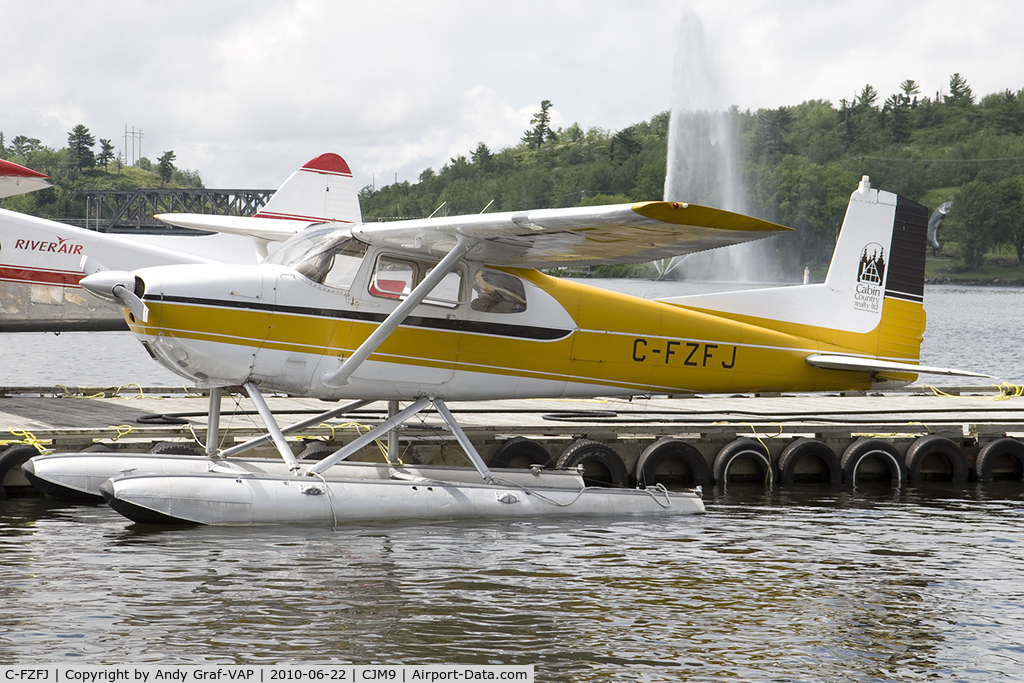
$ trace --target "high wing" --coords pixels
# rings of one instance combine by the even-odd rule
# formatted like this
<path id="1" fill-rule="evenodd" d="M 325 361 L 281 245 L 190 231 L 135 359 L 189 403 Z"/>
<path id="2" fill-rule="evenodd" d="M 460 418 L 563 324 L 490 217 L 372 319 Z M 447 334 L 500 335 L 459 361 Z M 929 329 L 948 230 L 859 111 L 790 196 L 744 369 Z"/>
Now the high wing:
<path id="1" fill-rule="evenodd" d="M 0 198 L 8 197 L 47 188 L 51 186 L 49 177 L 43 174 L 11 162 L 0 159 Z"/>
<path id="2" fill-rule="evenodd" d="M 787 227 L 744 215 L 699 205 L 676 202 L 645 202 L 639 203 L 577 208 L 548 209 L 360 224 L 352 227 L 353 236 L 370 244 L 440 253 L 451 251 L 459 235 L 481 241 L 473 252 L 473 259 L 496 265 L 543 267 L 559 264 L 612 264 L 641 263 L 672 256 L 691 253 L 758 239 L 791 230 Z"/>

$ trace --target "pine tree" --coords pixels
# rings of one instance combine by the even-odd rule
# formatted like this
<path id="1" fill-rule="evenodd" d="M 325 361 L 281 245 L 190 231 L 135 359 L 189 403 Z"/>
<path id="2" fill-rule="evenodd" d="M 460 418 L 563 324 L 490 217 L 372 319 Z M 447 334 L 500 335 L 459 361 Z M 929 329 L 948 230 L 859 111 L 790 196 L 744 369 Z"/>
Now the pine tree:
<path id="1" fill-rule="evenodd" d="M 546 141 L 557 141 L 557 136 L 550 126 L 550 115 L 548 110 L 553 106 L 550 100 L 543 100 L 541 103 L 541 110 L 531 119 L 530 123 L 535 125 L 533 128 L 525 132 L 522 140 L 531 147 L 538 148 Z"/>
<path id="2" fill-rule="evenodd" d="M 84 125 L 78 124 L 68 135 L 68 162 L 69 166 L 78 170 L 94 167 L 96 163 L 95 155 L 92 149 L 96 142 L 95 138 Z"/>
<path id="3" fill-rule="evenodd" d="M 158 160 L 157 172 L 163 184 L 170 181 L 173 175 L 175 168 L 172 163 L 175 158 L 175 153 L 172 151 L 166 151 Z"/>
<path id="4" fill-rule="evenodd" d="M 973 104 L 974 99 L 972 91 L 967 82 L 959 73 L 954 73 L 950 78 L 949 86 L 950 92 L 949 99 L 956 103 L 967 104 Z"/>
<path id="5" fill-rule="evenodd" d="M 104 166 L 106 172 L 108 163 L 114 159 L 114 152 L 113 154 L 114 147 L 109 139 L 101 139 L 100 142 L 101 149 L 100 154 L 96 156 L 96 161 Z"/>

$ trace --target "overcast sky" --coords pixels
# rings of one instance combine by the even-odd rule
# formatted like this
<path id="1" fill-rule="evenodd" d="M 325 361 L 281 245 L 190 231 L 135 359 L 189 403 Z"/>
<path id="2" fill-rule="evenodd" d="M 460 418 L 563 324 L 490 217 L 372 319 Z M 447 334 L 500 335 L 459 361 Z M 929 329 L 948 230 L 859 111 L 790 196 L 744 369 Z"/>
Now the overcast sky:
<path id="1" fill-rule="evenodd" d="M 718 100 L 747 109 L 797 104 L 807 99 L 850 100 L 868 83 L 885 99 L 907 78 L 919 82 L 924 96 L 947 90 L 950 74 L 961 72 L 977 95 L 1024 88 L 1024 41 L 1020 36 L 1024 7 L 1018 0 L 867 0 L 854 4 L 813 0 L 519 0 L 512 2 L 457 0 L 351 2 L 335 0 L 177 0 L 173 2 L 100 0 L 0 0 L 5 58 L 0 63 L 0 128 L 8 142 L 16 135 L 35 137 L 54 149 L 66 146 L 68 130 L 80 123 L 123 150 L 125 126 L 142 131 L 142 153 L 152 160 L 173 149 L 178 167 L 198 170 L 210 188 L 274 188 L 305 161 L 325 151 L 338 152 L 350 162 L 359 186 L 417 180 L 419 172 L 486 143 L 493 151 L 517 143 L 542 99 L 552 100 L 554 126 L 597 126 L 615 131 L 669 109 L 691 73 L 701 32 Z"/>

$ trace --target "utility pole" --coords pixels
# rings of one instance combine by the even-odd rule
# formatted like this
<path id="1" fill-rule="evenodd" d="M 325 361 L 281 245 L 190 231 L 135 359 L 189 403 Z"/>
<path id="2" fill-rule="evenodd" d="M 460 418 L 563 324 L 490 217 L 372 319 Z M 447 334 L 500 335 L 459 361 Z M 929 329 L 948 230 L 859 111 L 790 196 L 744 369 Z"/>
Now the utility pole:
<path id="1" fill-rule="evenodd" d="M 133 165 L 142 157 L 142 138 L 145 136 L 140 128 L 137 132 L 133 125 L 130 132 L 126 123 L 125 125 L 125 141 L 124 146 L 127 165 Z M 128 139 L 131 138 L 131 153 L 130 158 L 128 152 Z M 138 157 L 136 157 L 135 151 L 135 144 L 136 138 L 138 141 Z"/>

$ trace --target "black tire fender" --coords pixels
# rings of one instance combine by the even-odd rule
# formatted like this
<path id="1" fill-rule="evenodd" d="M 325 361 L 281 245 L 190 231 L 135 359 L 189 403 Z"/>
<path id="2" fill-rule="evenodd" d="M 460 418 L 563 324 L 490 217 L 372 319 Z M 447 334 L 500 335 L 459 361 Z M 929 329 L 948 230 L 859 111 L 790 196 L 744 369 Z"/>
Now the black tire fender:
<path id="1" fill-rule="evenodd" d="M 900 487 L 905 479 L 905 473 L 904 460 L 896 447 L 891 443 L 877 438 L 861 437 L 848 446 L 841 458 L 841 467 L 845 483 L 856 487 L 858 467 L 868 458 L 877 458 L 885 465 L 890 475 L 890 479 L 896 487 Z"/>
<path id="2" fill-rule="evenodd" d="M 843 472 L 839 456 L 826 444 L 819 440 L 803 437 L 792 442 L 782 451 L 778 463 L 780 486 L 793 486 L 797 464 L 806 458 L 814 458 L 822 462 L 824 478 L 819 483 L 842 484 Z"/>
<path id="3" fill-rule="evenodd" d="M 959 445 L 947 438 L 933 434 L 921 437 L 914 441 L 905 454 L 904 461 L 907 473 L 908 483 L 917 484 L 921 479 L 921 466 L 928 457 L 938 455 L 946 461 L 951 476 L 950 480 L 954 483 L 966 483 L 968 476 L 968 469 L 966 457 Z"/>
<path id="4" fill-rule="evenodd" d="M 687 488 L 704 487 L 710 484 L 710 475 L 706 460 L 699 450 L 687 442 L 671 437 L 664 437 L 659 439 L 642 451 L 636 466 L 636 478 L 639 485 L 646 487 L 655 485 L 657 472 L 660 467 L 667 463 L 678 462 L 683 464 L 688 470 L 692 479 L 692 484 Z"/>
<path id="5" fill-rule="evenodd" d="M 994 477 L 993 472 L 993 466 L 1000 457 L 1009 456 L 1014 466 L 1013 480 L 1018 480 L 1024 479 L 1024 445 L 1016 439 L 1008 437 L 1003 437 L 982 446 L 976 458 L 974 469 L 978 481 L 992 481 Z"/>
<path id="6" fill-rule="evenodd" d="M 740 438 L 728 444 L 720 450 L 714 461 L 713 474 L 715 482 L 721 484 L 727 484 L 728 471 L 738 458 L 748 458 L 759 466 L 766 485 L 771 485 L 774 480 L 774 471 L 768 450 L 763 444 L 756 440 L 747 438 Z"/>
<path id="7" fill-rule="evenodd" d="M 180 455 L 193 455 L 197 456 L 204 455 L 194 448 L 183 443 L 169 442 L 159 442 L 149 449 L 148 454 L 155 454 Z"/>
<path id="8" fill-rule="evenodd" d="M 21 466 L 30 459 L 40 454 L 40 452 L 35 446 L 28 444 L 15 444 L 10 446 L 0 454 L 0 501 L 4 500 L 6 493 L 2 484 L 10 471 L 20 470 Z"/>
<path id="9" fill-rule="evenodd" d="M 556 465 L 558 469 L 566 469 L 582 465 L 584 469 L 583 480 L 588 486 L 625 487 L 629 485 L 629 474 L 621 457 L 611 448 L 605 444 L 593 440 L 582 438 L 571 442 L 558 458 Z"/>
<path id="10" fill-rule="evenodd" d="M 519 467 L 524 468 L 534 464 L 542 465 L 546 469 L 554 468 L 554 463 L 546 448 L 540 443 L 522 436 L 516 436 L 502 444 L 495 452 L 491 458 L 489 466 L 493 468 L 506 468 Z"/>
<path id="11" fill-rule="evenodd" d="M 335 452 L 336 449 L 331 447 L 327 442 L 316 440 L 310 440 L 295 458 L 298 460 L 310 460 L 319 461 Z"/>

